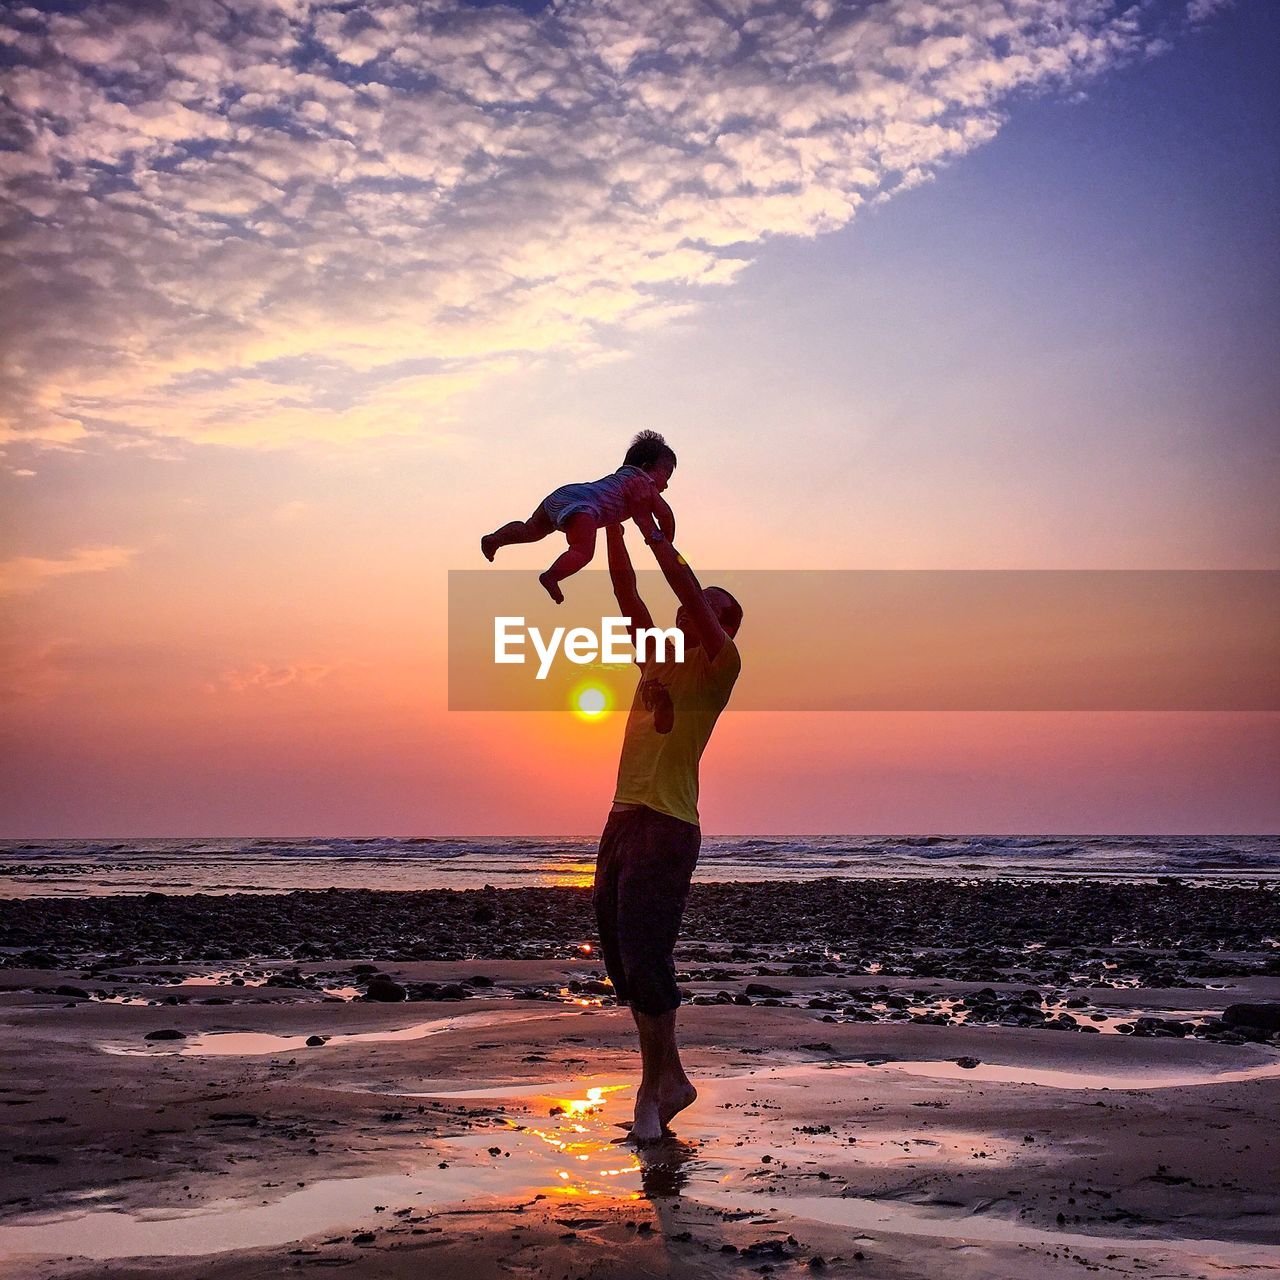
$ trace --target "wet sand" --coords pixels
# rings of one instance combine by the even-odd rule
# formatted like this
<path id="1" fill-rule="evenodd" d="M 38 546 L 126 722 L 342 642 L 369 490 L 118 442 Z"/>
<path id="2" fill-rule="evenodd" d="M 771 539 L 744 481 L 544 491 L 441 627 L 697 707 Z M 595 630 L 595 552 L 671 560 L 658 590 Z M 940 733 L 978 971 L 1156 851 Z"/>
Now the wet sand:
<path id="1" fill-rule="evenodd" d="M 680 953 L 686 1062 L 702 1093 L 671 1139 L 639 1152 L 624 1142 L 636 1067 L 632 1034 L 578 928 L 547 928 L 581 904 L 560 903 L 529 933 L 468 945 L 465 958 L 398 958 L 384 949 L 302 956 L 307 930 L 252 957 L 220 958 L 215 910 L 165 925 L 167 900 L 130 904 L 160 922 L 163 940 L 102 947 L 109 928 L 86 902 L 70 924 L 43 919 L 42 948 L 10 930 L 0 982 L 0 1260 L 0 1277 L 266 1277 L 319 1267 L 358 1277 L 855 1275 L 880 1277 L 1199 1276 L 1280 1276 L 1280 1038 L 1220 1017 L 1230 1006 L 1280 1003 L 1274 891 L 1236 889 L 1228 903 L 1182 897 L 1182 926 L 1152 893 L 1108 922 L 1094 897 L 1095 936 L 1074 939 L 1019 924 L 1026 901 L 986 886 L 991 942 L 946 944 L 932 915 L 906 919 L 889 903 L 881 941 L 855 919 L 819 940 L 775 937 L 792 890 L 755 902 L 756 940 L 692 930 Z M 410 948 L 431 947 L 440 919 L 420 921 Z M 1066 887 L 1067 914 L 1085 913 L 1085 892 Z M 497 894 L 499 915 L 520 908 L 515 889 Z M 944 918 L 962 913 L 968 890 L 958 884 Z M 306 913 L 296 904 L 276 909 L 285 925 Z"/>

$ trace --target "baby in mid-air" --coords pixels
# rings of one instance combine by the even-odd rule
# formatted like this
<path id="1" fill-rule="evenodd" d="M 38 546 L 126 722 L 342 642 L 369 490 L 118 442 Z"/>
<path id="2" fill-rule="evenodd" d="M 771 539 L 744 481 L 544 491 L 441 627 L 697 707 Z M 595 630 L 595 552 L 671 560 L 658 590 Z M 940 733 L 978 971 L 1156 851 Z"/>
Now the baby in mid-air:
<path id="1" fill-rule="evenodd" d="M 569 546 L 538 579 L 556 603 L 564 602 L 559 583 L 585 566 L 593 557 L 598 529 L 630 518 L 636 511 L 651 512 L 668 541 L 674 537 L 674 515 L 662 495 L 676 466 L 676 455 L 659 433 L 648 430 L 640 432 L 632 441 L 619 470 L 596 481 L 564 485 L 547 495 L 527 521 L 514 520 L 481 539 L 481 551 L 490 562 L 498 549 L 509 544 L 538 542 L 556 530 L 565 533 Z"/>

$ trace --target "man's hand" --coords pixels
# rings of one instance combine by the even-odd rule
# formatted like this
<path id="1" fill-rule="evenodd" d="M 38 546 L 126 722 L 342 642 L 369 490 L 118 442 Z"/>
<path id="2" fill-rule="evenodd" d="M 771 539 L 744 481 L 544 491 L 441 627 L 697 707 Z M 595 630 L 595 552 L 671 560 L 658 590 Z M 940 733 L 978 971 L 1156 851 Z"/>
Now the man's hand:
<path id="1" fill-rule="evenodd" d="M 636 629 L 653 627 L 651 614 L 638 593 L 636 576 L 625 544 L 622 524 L 606 525 L 606 538 L 608 565 L 614 594 L 623 615 L 628 617 L 632 641 L 634 647 Z"/>
<path id="2" fill-rule="evenodd" d="M 634 517 L 635 524 L 644 534 L 646 542 L 663 572 L 669 584 L 688 613 L 696 637 L 709 659 L 714 661 L 729 638 L 703 593 L 700 583 L 691 568 L 661 531 L 651 513 L 637 513 Z"/>

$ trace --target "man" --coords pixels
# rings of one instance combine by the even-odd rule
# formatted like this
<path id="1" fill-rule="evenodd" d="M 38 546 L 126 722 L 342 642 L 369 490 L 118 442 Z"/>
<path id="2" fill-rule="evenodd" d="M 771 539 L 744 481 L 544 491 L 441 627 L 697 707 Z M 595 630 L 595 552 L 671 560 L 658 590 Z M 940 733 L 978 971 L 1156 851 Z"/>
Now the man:
<path id="1" fill-rule="evenodd" d="M 630 1137 L 640 1144 L 660 1139 L 673 1117 L 695 1101 L 696 1091 L 683 1069 L 676 1040 L 676 1012 L 680 1003 L 673 954 L 701 839 L 697 806 L 699 761 L 741 669 L 734 638 L 742 619 L 742 609 L 730 593 L 718 587 L 702 589 L 695 575 L 648 512 L 633 517 L 680 603 L 675 623 L 684 635 L 684 662 L 646 660 L 626 726 L 614 802 L 599 845 L 593 897 L 605 964 L 619 1003 L 630 1005 L 638 1032 L 643 1067 Z M 633 630 L 653 627 L 651 615 L 639 595 L 621 524 L 607 527 L 608 561 L 615 598 Z"/>

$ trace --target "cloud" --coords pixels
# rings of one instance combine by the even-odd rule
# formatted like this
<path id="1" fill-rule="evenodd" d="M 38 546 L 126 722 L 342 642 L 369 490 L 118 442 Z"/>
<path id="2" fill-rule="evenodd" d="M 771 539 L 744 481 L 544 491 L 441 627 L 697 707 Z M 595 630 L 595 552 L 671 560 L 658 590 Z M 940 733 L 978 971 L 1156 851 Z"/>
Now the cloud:
<path id="1" fill-rule="evenodd" d="M 1194 24 L 1208 21 L 1234 4 L 1234 0 L 1188 0 L 1187 7 L 1187 21 Z"/>
<path id="2" fill-rule="evenodd" d="M 136 553 L 134 549 L 118 546 L 105 545 L 79 548 L 63 558 L 15 557 L 0 563 L 0 596 L 25 593 L 37 590 L 52 580 L 69 575 L 103 572 L 123 567 L 131 562 Z"/>
<path id="3" fill-rule="evenodd" d="M 224 671 L 215 680 L 205 684 L 205 692 L 213 694 L 227 692 L 238 694 L 254 691 L 269 691 L 292 685 L 315 686 L 329 677 L 336 669 L 331 665 L 309 662 L 290 663 L 274 665 L 258 662 L 243 668 Z"/>
<path id="4" fill-rule="evenodd" d="M 64 663 L 65 656 L 75 648 L 71 641 L 56 639 L 33 645 L 23 645 L 7 641 L 0 648 L 0 703 L 46 703 L 58 695 L 69 679 Z"/>
<path id="5" fill-rule="evenodd" d="M 275 522 L 281 525 L 293 525 L 306 517 L 312 510 L 312 504 L 303 500 L 291 500 L 278 505 L 273 511 L 271 517 Z"/>
<path id="6" fill-rule="evenodd" d="M 698 0 L 567 0 L 534 13 L 457 1 L 241 0 L 229 5 L 156 3 L 10 8 L 0 18 L 0 41 L 7 45 L 10 110 L 0 118 L 0 173 L 12 206 L 0 255 L 7 348 L 0 437 L 53 449 L 172 440 L 255 448 L 402 435 L 447 438 L 455 402 L 551 351 L 593 362 L 625 349 L 630 334 L 668 322 L 734 280 L 771 236 L 809 237 L 847 225 L 862 207 L 909 188 L 993 137 L 1020 93 L 1073 92 L 1090 78 L 1167 46 L 1151 8 L 1094 0 L 795 0 L 735 0 L 712 8 Z M 1187 19 L 1207 18 L 1216 0 L 1191 0 Z"/>

